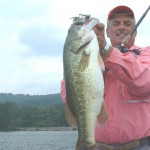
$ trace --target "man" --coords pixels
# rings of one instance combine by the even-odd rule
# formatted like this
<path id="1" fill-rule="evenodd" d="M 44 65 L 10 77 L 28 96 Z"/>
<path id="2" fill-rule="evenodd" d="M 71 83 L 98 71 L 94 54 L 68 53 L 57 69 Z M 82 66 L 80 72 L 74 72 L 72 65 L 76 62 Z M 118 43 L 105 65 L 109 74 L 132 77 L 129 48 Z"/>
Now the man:
<path id="1" fill-rule="evenodd" d="M 134 45 L 137 30 L 131 38 L 126 41 L 123 41 L 125 37 L 132 31 L 135 25 L 135 19 L 133 11 L 129 7 L 125 6 L 117 6 L 109 12 L 108 16 L 106 32 L 108 37 L 110 38 L 111 45 L 106 44 L 105 34 L 104 28 L 104 24 L 100 23 L 95 26 L 94 30 L 97 36 L 97 38 L 100 44 L 100 52 L 103 58 L 105 64 L 106 70 L 104 74 L 105 88 L 104 100 L 108 113 L 108 120 L 106 124 L 101 127 L 96 127 L 95 132 L 95 138 L 97 142 L 97 150 L 137 150 L 150 150 L 149 135 L 150 137 L 150 47 L 144 47 L 144 48 Z M 62 81 L 61 90 L 62 99 L 65 99 L 65 88 L 64 81 Z M 124 49 L 118 45 L 122 44 L 122 40 L 125 45 L 125 53 L 122 53 Z"/>

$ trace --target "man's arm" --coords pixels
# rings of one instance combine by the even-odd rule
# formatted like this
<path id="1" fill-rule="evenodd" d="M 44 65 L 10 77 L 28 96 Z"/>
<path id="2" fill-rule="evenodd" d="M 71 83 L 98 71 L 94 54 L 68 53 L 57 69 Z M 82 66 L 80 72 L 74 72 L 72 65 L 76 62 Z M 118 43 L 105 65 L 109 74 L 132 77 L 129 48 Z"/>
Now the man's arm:
<path id="1" fill-rule="evenodd" d="M 150 47 L 148 47 L 142 50 L 141 55 L 137 56 L 134 54 L 130 52 L 125 53 L 121 53 L 117 48 L 113 48 L 113 49 L 110 55 L 105 61 L 105 66 L 122 82 L 129 88 L 130 92 L 136 95 L 143 96 L 141 95 L 147 96 L 145 95 L 150 95 Z"/>
<path id="2" fill-rule="evenodd" d="M 65 102 L 66 104 L 66 94 L 65 81 L 63 79 L 61 82 L 61 92 L 60 90 L 61 94 L 61 98 L 64 104 Z"/>

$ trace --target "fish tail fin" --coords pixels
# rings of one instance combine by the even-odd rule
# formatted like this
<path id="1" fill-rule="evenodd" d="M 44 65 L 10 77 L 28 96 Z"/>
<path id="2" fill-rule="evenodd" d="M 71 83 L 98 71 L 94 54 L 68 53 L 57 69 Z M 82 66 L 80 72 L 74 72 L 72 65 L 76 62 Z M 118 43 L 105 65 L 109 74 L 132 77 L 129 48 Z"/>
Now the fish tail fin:
<path id="1" fill-rule="evenodd" d="M 76 144 L 75 150 L 96 150 L 96 144 L 95 144 L 91 146 L 85 146 L 85 147 L 80 145 L 79 140 L 79 138 Z"/>
<path id="2" fill-rule="evenodd" d="M 79 142 L 77 141 L 76 145 L 75 150 L 82 150 L 82 148 L 80 146 Z"/>

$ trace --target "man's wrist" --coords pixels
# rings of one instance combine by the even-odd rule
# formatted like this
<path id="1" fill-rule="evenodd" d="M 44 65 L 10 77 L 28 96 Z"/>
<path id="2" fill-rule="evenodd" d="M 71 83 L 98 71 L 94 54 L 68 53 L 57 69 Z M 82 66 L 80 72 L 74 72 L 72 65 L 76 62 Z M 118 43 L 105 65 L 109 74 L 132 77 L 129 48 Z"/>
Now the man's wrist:
<path id="1" fill-rule="evenodd" d="M 113 49 L 113 47 L 111 45 L 107 44 L 106 44 L 102 51 L 100 53 L 103 59 L 104 60 L 109 57 Z"/>
<path id="2" fill-rule="evenodd" d="M 106 44 L 102 51 L 101 52 L 101 56 L 104 57 L 107 53 L 110 47 L 110 45 L 106 43 Z"/>

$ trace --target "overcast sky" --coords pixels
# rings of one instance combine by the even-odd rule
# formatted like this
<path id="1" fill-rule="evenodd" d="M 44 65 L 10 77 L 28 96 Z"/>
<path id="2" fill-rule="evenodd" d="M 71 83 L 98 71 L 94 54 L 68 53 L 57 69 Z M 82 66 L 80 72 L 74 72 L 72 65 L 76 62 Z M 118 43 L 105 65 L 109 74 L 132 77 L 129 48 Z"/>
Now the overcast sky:
<path id="1" fill-rule="evenodd" d="M 60 82 L 63 78 L 63 74 L 62 55 L 64 42 L 67 34 L 68 29 L 72 21 L 70 18 L 76 16 L 81 13 L 86 14 L 90 14 L 94 17 L 96 17 L 102 22 L 106 25 L 107 12 L 108 14 L 109 10 L 118 5 L 128 5 L 134 10 L 136 19 L 138 20 L 150 4 L 150 0 L 137 0 L 139 1 L 131 0 L 85 0 L 0 0 L 0 69 L 0 93 L 26 94 L 35 95 L 55 94 L 60 92 Z M 140 46 L 145 46 L 150 45 L 150 32 L 149 28 L 150 20 L 150 11 L 147 15 L 141 24 L 138 29 L 138 35 L 136 40 L 136 44 Z"/>

